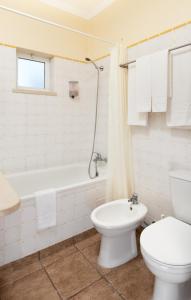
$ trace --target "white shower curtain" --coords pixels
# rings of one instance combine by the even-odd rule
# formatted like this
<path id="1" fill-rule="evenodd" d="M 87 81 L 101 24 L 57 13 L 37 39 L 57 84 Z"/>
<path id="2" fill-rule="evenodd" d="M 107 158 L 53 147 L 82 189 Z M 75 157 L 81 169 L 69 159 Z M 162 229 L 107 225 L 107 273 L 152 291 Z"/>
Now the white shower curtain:
<path id="1" fill-rule="evenodd" d="M 130 128 L 127 124 L 127 78 L 128 74 L 127 70 L 119 67 L 119 63 L 120 64 L 127 62 L 127 50 L 121 44 L 111 50 L 110 75 L 109 100 L 109 129 L 108 137 L 109 135 L 108 148 L 108 171 L 107 194 L 107 201 L 118 199 L 127 198 L 132 194 L 134 188 L 133 185 L 133 175 L 131 151 L 131 137 Z"/>

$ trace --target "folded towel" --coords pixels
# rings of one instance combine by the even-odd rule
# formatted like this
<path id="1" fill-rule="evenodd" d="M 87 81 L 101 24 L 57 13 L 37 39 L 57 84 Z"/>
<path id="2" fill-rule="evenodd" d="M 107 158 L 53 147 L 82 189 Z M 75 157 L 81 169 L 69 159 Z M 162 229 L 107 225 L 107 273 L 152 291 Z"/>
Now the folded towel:
<path id="1" fill-rule="evenodd" d="M 35 193 L 36 206 L 37 214 L 37 226 L 38 230 L 42 230 L 56 225 L 56 191 L 52 189 L 48 189 L 50 190 L 40 191 Z"/>
<path id="2" fill-rule="evenodd" d="M 170 58 L 171 82 L 171 89 L 170 93 L 171 97 L 168 101 L 167 120 L 167 125 L 171 127 L 178 127 L 187 129 L 191 127 L 191 48 L 190 46 L 171 52 Z"/>
<path id="3" fill-rule="evenodd" d="M 151 57 L 152 56 L 148 55 L 137 59 L 136 62 L 136 104 L 137 112 L 150 112 L 151 110 Z"/>
<path id="4" fill-rule="evenodd" d="M 148 113 L 141 113 L 137 112 L 136 107 L 136 63 L 133 63 L 129 65 L 128 70 L 128 124 L 131 125 L 146 126 L 148 122 Z"/>
<path id="5" fill-rule="evenodd" d="M 151 84 L 152 104 L 152 111 L 155 112 L 166 112 L 167 108 L 168 88 L 168 50 L 162 50 L 151 55 Z"/>

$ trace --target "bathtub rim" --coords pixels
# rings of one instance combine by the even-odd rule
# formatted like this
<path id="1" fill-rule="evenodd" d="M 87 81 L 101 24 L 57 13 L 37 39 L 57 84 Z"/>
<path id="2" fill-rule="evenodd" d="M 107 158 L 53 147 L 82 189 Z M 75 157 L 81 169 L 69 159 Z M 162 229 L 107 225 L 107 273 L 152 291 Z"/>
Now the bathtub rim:
<path id="1" fill-rule="evenodd" d="M 34 169 L 29 171 L 25 171 L 12 173 L 7 173 L 9 174 L 4 173 L 4 175 L 8 181 L 10 177 L 11 178 L 28 175 L 40 174 L 44 172 L 50 172 L 54 170 L 68 169 L 75 166 L 76 167 L 83 167 L 87 164 L 83 163 L 80 163 L 76 164 L 72 164 L 59 166 L 53 167 L 44 168 L 38 169 Z M 60 192 L 70 190 L 74 188 L 79 188 L 86 185 L 87 184 L 93 184 L 97 182 L 106 181 L 107 179 L 107 175 L 105 171 L 104 173 L 100 175 L 100 176 L 93 179 L 88 178 L 85 180 L 57 188 L 55 188 L 56 192 Z M 20 196 L 21 201 L 28 200 L 35 197 L 35 192 L 40 191 L 38 190 L 34 192 L 26 195 Z M 105 167 L 99 167 L 103 169 Z"/>

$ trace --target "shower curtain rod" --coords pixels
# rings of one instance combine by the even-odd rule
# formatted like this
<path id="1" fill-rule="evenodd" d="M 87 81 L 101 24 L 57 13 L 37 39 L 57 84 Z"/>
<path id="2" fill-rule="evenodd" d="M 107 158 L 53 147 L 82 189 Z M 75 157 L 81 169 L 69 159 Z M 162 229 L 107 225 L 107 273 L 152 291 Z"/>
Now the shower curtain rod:
<path id="1" fill-rule="evenodd" d="M 167 51 L 171 52 L 175 50 L 176 50 L 189 46 L 191 46 L 191 43 L 186 43 L 188 44 L 183 44 L 183 45 L 172 48 L 171 48 Z M 122 64 L 118 65 L 122 68 L 124 68 L 128 69 L 128 66 L 131 64 L 136 62 L 136 60 L 131 60 L 133 61 L 130 61 L 124 64 Z"/>
<path id="2" fill-rule="evenodd" d="M 47 24 L 51 26 L 52 26 L 69 31 L 80 34 L 86 37 L 87 37 L 104 42 L 112 45 L 113 44 L 114 46 L 115 43 L 109 40 L 106 40 L 94 35 L 72 28 L 68 26 L 63 25 L 37 17 L 33 15 L 26 13 L 1 5 L 0 4 L 0 9 L 6 11 L 22 16 L 35 20 L 39 22 Z"/>

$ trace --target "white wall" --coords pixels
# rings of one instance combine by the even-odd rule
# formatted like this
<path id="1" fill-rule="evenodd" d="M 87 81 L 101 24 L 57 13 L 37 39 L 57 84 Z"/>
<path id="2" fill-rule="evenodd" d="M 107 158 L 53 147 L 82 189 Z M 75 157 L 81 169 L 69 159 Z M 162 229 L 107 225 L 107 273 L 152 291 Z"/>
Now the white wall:
<path id="1" fill-rule="evenodd" d="M 173 214 L 170 192 L 169 185 L 169 170 L 179 168 L 191 169 L 191 130 L 173 129 L 168 128 L 166 124 L 166 113 L 149 113 L 149 123 L 148 127 L 143 127 L 133 126 L 132 129 L 133 155 L 134 155 L 135 187 L 136 191 L 139 195 L 141 201 L 147 205 L 149 210 L 147 221 L 157 220 L 160 219 L 161 214 L 169 215 Z M 140 56 L 154 52 L 160 49 L 170 48 L 179 45 L 190 42 L 191 40 L 191 27 L 190 25 L 173 32 L 135 47 L 128 50 L 129 60 L 135 59 Z"/>
<path id="2" fill-rule="evenodd" d="M 12 90 L 16 85 L 16 49 L 1 46 L 0 49 L 0 152 L 0 169 L 7 173 L 43 168 L 80 162 L 89 160 L 93 134 L 95 106 L 96 85 L 96 71 L 93 66 L 74 62 L 56 58 L 52 59 L 52 80 L 54 87 L 54 91 L 58 93 L 58 96 L 50 96 L 19 94 L 13 93 Z M 99 132 L 97 139 L 97 150 L 106 154 L 106 115 L 107 87 L 104 79 L 107 75 L 108 61 L 103 62 L 98 62 L 106 65 L 106 69 L 101 75 L 101 81 L 98 130 Z M 80 84 L 80 101 L 72 101 L 68 95 L 68 80 L 77 80 Z"/>

